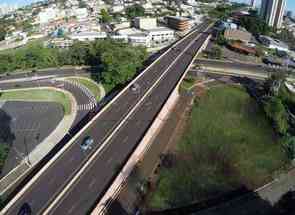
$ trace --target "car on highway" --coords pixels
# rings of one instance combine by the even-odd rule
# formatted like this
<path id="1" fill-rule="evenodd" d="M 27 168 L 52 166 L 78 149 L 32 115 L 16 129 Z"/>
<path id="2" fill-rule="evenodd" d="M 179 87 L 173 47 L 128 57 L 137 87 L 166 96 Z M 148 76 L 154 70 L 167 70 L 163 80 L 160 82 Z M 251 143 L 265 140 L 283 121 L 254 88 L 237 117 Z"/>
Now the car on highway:
<path id="1" fill-rule="evenodd" d="M 81 149 L 84 151 L 86 151 L 92 149 L 92 144 L 93 146 L 94 140 L 89 136 L 87 136 L 80 145 Z"/>
<path id="2" fill-rule="evenodd" d="M 130 90 L 133 92 L 139 92 L 140 90 L 140 85 L 136 83 L 135 83 L 131 85 Z"/>

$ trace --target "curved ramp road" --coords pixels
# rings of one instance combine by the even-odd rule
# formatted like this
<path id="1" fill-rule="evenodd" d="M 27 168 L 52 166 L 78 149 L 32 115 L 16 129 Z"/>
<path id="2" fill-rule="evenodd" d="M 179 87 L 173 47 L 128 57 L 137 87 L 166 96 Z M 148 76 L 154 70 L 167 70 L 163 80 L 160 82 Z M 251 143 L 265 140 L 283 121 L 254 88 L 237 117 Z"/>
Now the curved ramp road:
<path id="1" fill-rule="evenodd" d="M 47 212 L 50 214 L 85 214 L 104 193 L 117 173 L 118 168 L 122 166 L 134 149 L 150 125 L 156 115 L 172 91 L 197 52 L 207 38 L 208 34 L 200 34 L 199 31 L 207 31 L 209 23 L 205 22 L 195 31 L 183 39 L 167 52 L 158 60 L 143 72 L 135 81 L 140 87 L 139 92 L 133 92 L 126 88 L 122 93 L 109 107 L 104 110 L 92 121 L 88 124 L 76 135 L 71 144 L 60 156 L 56 155 L 57 159 L 50 162 L 34 177 L 6 207 L 2 212 L 6 214 L 17 214 L 23 205 L 29 205 L 33 214 L 39 214 L 43 212 L 48 208 Z M 62 192 L 66 186 L 77 173 L 83 165 L 96 150 L 98 154 L 78 179 L 67 188 L 66 192 Z M 94 140 L 94 144 L 92 149 L 88 151 L 81 151 L 80 144 L 86 136 L 91 136 Z M 130 115 L 115 134 L 110 136 L 112 132 L 122 121 L 128 115 Z M 131 110 L 136 106 L 138 106 L 132 114 Z M 105 142 L 107 137 L 111 137 L 109 141 Z M 53 201 L 58 197 L 58 201 Z M 101 147 L 103 143 L 105 147 Z"/>

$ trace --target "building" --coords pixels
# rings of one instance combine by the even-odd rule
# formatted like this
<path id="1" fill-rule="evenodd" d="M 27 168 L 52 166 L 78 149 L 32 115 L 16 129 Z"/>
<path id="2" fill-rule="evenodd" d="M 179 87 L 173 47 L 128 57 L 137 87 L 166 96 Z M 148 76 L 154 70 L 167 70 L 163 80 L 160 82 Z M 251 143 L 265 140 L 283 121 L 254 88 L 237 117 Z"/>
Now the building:
<path id="1" fill-rule="evenodd" d="M 230 43 L 228 47 L 232 50 L 243 54 L 250 55 L 256 55 L 256 50 L 255 48 L 246 46 L 239 42 L 232 42 L 234 43 Z"/>
<path id="2" fill-rule="evenodd" d="M 168 28 L 162 27 L 157 27 L 159 28 L 151 29 L 147 30 L 147 32 L 151 39 L 152 43 L 161 43 L 170 42 L 174 40 L 175 39 L 174 32 L 174 31 Z"/>
<path id="3" fill-rule="evenodd" d="M 286 6 L 286 0 L 262 0 L 261 9 L 260 14 L 261 12 L 261 17 L 265 20 L 268 25 L 272 27 L 278 28 L 278 29 L 282 27 L 284 13 Z"/>
<path id="4" fill-rule="evenodd" d="M 262 35 L 259 37 L 259 41 L 265 46 L 270 49 L 274 49 L 280 51 L 289 52 L 289 49 L 288 45 L 278 40 L 272 38 L 268 36 L 264 36 Z"/>
<path id="5" fill-rule="evenodd" d="M 61 38 L 57 38 L 55 39 L 54 39 L 50 41 L 44 43 L 45 46 L 48 47 L 60 48 L 62 49 L 71 47 L 73 45 L 73 41 L 71 40 Z"/>
<path id="6" fill-rule="evenodd" d="M 223 21 L 218 21 L 215 26 L 216 26 L 217 29 L 221 31 L 228 29 L 236 29 L 238 28 L 237 24 L 231 22 Z"/>
<path id="7" fill-rule="evenodd" d="M 190 20 L 188 18 L 182 17 L 172 16 L 169 16 L 165 17 L 165 18 L 167 22 L 168 27 L 169 27 L 178 31 L 186 31 L 190 29 L 191 27 Z"/>
<path id="8" fill-rule="evenodd" d="M 293 16 L 293 15 L 292 11 L 287 11 L 286 15 L 288 18 L 292 18 Z"/>
<path id="9" fill-rule="evenodd" d="M 136 17 L 138 18 L 134 18 L 133 23 L 135 28 L 142 29 L 153 29 L 157 27 L 157 19 L 155 18 L 146 18 Z"/>
<path id="10" fill-rule="evenodd" d="M 247 44 L 251 41 L 252 36 L 251 33 L 250 33 L 246 31 L 234 29 L 227 29 L 226 31 L 225 29 L 224 36 L 227 40 L 231 40 L 240 41 Z"/>
<path id="11" fill-rule="evenodd" d="M 76 33 L 69 35 L 69 37 L 71 40 L 86 41 L 93 41 L 97 39 L 103 39 L 107 38 L 107 34 L 104 32 L 80 32 Z"/>
<path id="12" fill-rule="evenodd" d="M 44 24 L 46 24 L 57 19 L 59 12 L 60 12 L 59 9 L 55 8 L 46 8 L 45 10 L 41 11 L 38 15 L 37 19 L 37 23 Z"/>
<path id="13" fill-rule="evenodd" d="M 134 46 L 138 46 L 151 47 L 151 37 L 148 35 L 144 33 L 136 33 L 138 34 L 134 34 L 128 35 L 128 42 Z"/>
<path id="14" fill-rule="evenodd" d="M 251 0 L 251 2 L 250 6 L 253 8 L 255 8 L 256 4 L 256 0 Z"/>

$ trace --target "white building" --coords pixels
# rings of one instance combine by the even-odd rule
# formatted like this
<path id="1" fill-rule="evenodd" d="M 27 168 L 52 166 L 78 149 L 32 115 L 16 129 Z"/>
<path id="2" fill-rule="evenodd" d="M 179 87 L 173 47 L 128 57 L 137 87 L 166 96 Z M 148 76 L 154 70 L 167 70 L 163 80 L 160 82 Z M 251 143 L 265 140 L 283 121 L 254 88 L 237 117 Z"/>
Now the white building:
<path id="1" fill-rule="evenodd" d="M 262 17 L 266 22 L 269 26 L 273 27 L 278 28 L 278 29 L 282 27 L 284 13 L 286 6 L 286 0 L 262 0 L 261 8 L 260 12 Z"/>
<path id="2" fill-rule="evenodd" d="M 88 12 L 87 8 L 76 8 L 78 9 L 74 9 L 72 14 L 78 18 L 76 19 L 82 20 L 87 18 L 88 16 Z"/>
<path id="3" fill-rule="evenodd" d="M 281 51 L 289 52 L 289 48 L 288 45 L 278 40 L 272 38 L 268 36 L 263 36 L 262 34 L 259 38 L 259 41 L 265 46 L 270 49 L 273 49 Z"/>
<path id="4" fill-rule="evenodd" d="M 151 37 L 148 35 L 144 33 L 137 33 L 139 34 L 134 34 L 128 35 L 128 42 L 134 46 L 139 46 L 139 45 L 147 47 L 150 47 L 151 45 Z"/>
<path id="5" fill-rule="evenodd" d="M 113 5 L 110 9 L 111 12 L 114 13 L 119 13 L 123 11 L 124 11 L 124 6 L 122 5 L 117 4 L 119 5 Z"/>
<path id="6" fill-rule="evenodd" d="M 147 30 L 147 32 L 151 39 L 152 43 L 159 43 L 170 42 L 175 40 L 175 32 L 171 29 L 164 27 L 158 27 L 160 28 L 156 28 Z"/>
<path id="7" fill-rule="evenodd" d="M 136 17 L 138 18 L 134 18 L 134 27 L 135 27 L 139 29 L 153 29 L 157 27 L 157 19 L 155 18 L 146 18 Z"/>
<path id="8" fill-rule="evenodd" d="M 52 21 L 56 20 L 60 13 L 60 10 L 56 8 L 47 8 L 45 9 L 39 13 L 37 19 L 37 23 L 44 24 L 46 24 Z"/>
<path id="9" fill-rule="evenodd" d="M 107 34 L 104 32 L 80 32 L 76 33 L 69 35 L 69 37 L 71 40 L 86 41 L 93 41 L 97 39 L 103 39 L 107 38 Z"/>

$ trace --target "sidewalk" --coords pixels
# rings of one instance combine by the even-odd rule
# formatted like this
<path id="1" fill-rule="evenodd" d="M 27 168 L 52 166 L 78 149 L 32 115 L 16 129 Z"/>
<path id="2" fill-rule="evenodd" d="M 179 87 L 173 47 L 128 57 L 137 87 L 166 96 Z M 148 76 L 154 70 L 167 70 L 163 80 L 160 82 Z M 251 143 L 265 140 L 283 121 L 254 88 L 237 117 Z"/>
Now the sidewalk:
<path id="1" fill-rule="evenodd" d="M 11 171 L 5 176 L 0 180 L 0 196 L 6 196 L 15 185 L 21 177 L 25 176 L 33 166 L 34 166 L 54 147 L 64 136 L 70 129 L 76 117 L 77 113 L 77 103 L 75 99 L 72 94 L 66 91 L 59 89 L 54 88 L 54 90 L 61 91 L 70 97 L 72 109 L 72 113 L 64 117 L 57 126 L 52 133 L 39 144 L 34 150 L 29 153 L 28 157 L 25 157 L 17 167 Z"/>

